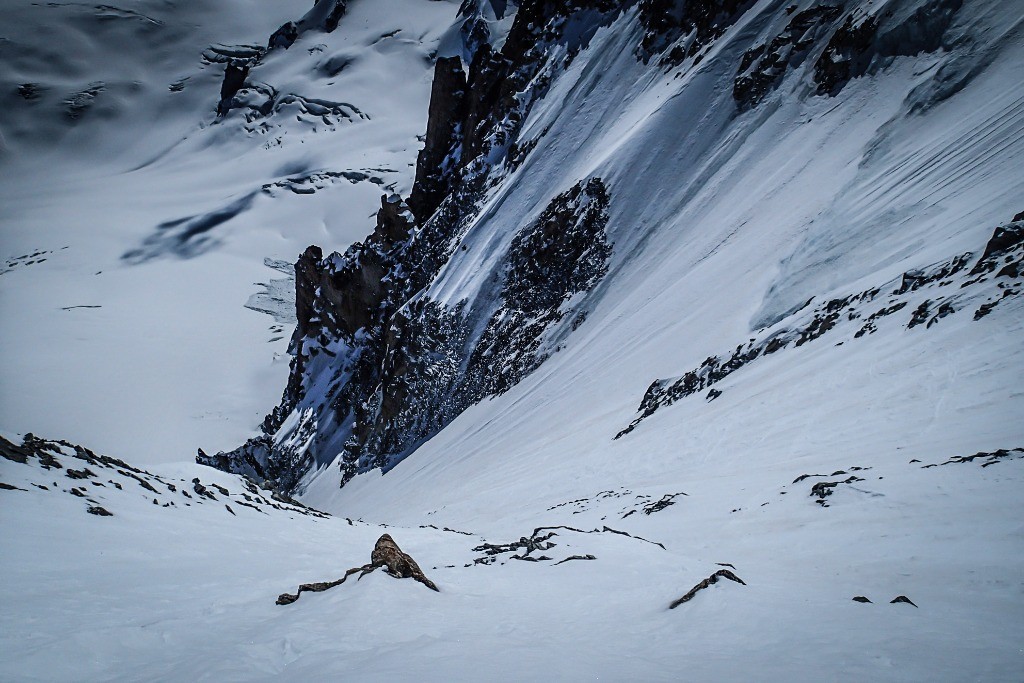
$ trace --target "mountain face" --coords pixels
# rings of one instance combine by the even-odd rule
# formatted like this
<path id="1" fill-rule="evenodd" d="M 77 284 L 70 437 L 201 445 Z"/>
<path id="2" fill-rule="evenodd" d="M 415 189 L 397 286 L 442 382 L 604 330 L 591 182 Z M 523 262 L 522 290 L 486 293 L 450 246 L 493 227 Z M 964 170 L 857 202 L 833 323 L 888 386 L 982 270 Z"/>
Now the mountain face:
<path id="1" fill-rule="evenodd" d="M 317 476 L 345 483 L 376 468 L 387 472 L 473 405 L 508 392 L 563 350 L 584 343 L 580 327 L 611 324 L 613 290 L 658 291 L 642 271 L 663 264 L 666 245 L 688 245 L 674 272 L 679 280 L 752 247 L 763 257 L 732 272 L 759 283 L 745 300 L 716 304 L 757 310 L 717 345 L 699 345 L 712 354 L 678 379 L 658 379 L 634 398 L 640 416 L 619 425 L 616 438 L 627 435 L 658 408 L 706 390 L 708 401 L 722 395 L 718 382 L 769 354 L 787 355 L 818 338 L 867 345 L 885 317 L 896 316 L 907 331 L 977 308 L 975 316 L 1019 292 L 1015 250 L 1006 251 L 1000 276 L 979 276 L 979 269 L 995 270 L 987 237 L 1018 233 L 1020 177 L 1010 162 L 1020 151 L 1014 87 L 1003 89 L 957 122 L 959 102 L 989 98 L 960 94 L 1020 49 L 1010 37 L 1022 19 L 989 3 L 958 0 L 795 3 L 648 0 L 632 3 L 578 2 L 464 3 L 460 10 L 462 50 L 436 60 L 426 130 L 410 194 L 383 196 L 373 234 L 340 254 L 309 247 L 295 264 L 297 324 L 290 343 L 291 371 L 281 404 L 263 421 L 262 434 L 234 451 L 200 456 L 198 461 L 300 492 Z M 971 128 L 991 119 L 1002 122 L 981 138 Z M 281 41 L 309 22 L 308 17 L 274 35 Z M 245 78 L 229 63 L 224 83 Z M 635 324 L 625 336 L 643 337 L 646 328 Z"/>
<path id="2" fill-rule="evenodd" d="M 1024 11 L 1007 0 L 147 0 L 110 4 L 8 0 L 0 12 L 0 513 L 0 680 L 906 680 L 1021 680 L 1024 538 L 1024 344 Z"/>

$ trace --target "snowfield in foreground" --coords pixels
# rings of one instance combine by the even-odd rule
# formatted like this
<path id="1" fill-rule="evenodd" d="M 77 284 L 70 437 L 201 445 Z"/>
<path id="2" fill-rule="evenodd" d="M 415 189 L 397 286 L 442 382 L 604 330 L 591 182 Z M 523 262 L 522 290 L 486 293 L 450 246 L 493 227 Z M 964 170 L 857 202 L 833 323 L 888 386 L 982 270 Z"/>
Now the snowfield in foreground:
<path id="1" fill-rule="evenodd" d="M 948 465 L 938 446 L 932 453 L 909 451 L 762 462 L 734 476 L 679 477 L 567 499 L 541 484 L 528 502 L 492 504 L 483 494 L 462 503 L 463 514 L 391 504 L 373 518 L 320 517 L 294 504 L 278 502 L 236 477 L 189 465 L 137 473 L 154 491 L 119 470 L 78 460 L 66 446 L 52 453 L 60 466 L 2 463 L 4 527 L 0 676 L 8 680 L 387 680 L 399 679 L 588 680 L 1014 680 L 1022 670 L 1021 524 L 1024 450 Z M 368 563 L 375 541 L 385 531 L 416 560 L 441 592 L 378 571 L 322 593 L 304 593 L 294 605 L 275 605 L 276 598 L 303 583 L 338 580 L 346 569 Z M 670 604 L 725 567 L 744 585 L 722 578 L 672 610 Z M 854 481 L 837 485 L 821 506 L 811 488 L 853 476 Z M 97 505 L 113 516 L 88 514 Z M 194 477 L 211 497 L 197 494 Z"/>
<path id="2" fill-rule="evenodd" d="M 45 470 L 34 456 L 25 465 L 3 460 L 5 522 L 1 676 L 9 680 L 203 680 L 392 679 L 641 680 L 1015 680 L 1021 669 L 1020 527 L 1024 450 L 947 464 L 945 456 L 908 451 L 761 463 L 738 477 L 711 476 L 599 491 L 568 500 L 542 485 L 526 504 L 479 505 L 475 515 L 459 516 L 446 510 L 382 509 L 378 518 L 321 517 L 297 505 L 277 501 L 236 477 L 189 465 L 139 472 L 82 461 L 68 447 L 49 452 L 61 464 Z M 411 580 L 396 580 L 379 571 L 281 607 L 275 599 L 302 583 L 340 579 L 347 569 L 367 564 L 375 540 L 388 532 L 441 590 L 438 594 Z M 745 583 L 721 578 L 672 610 L 668 605 L 723 568 Z M 851 477 L 857 481 L 836 486 L 823 507 L 811 493 L 813 485 Z M 846 471 L 798 480 L 812 464 Z M 1006 519 L 1006 523 L 978 525 L 975 519 Z M 382 518 L 420 521 L 383 525 Z M 97 504 L 112 516 L 88 514 Z M 194 478 L 212 498 L 197 493 Z"/>

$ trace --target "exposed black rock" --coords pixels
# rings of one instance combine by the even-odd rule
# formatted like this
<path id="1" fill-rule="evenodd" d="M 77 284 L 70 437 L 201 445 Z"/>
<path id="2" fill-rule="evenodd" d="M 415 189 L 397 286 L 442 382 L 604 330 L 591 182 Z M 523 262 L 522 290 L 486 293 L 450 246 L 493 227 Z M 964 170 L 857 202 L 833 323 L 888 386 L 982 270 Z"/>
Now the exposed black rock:
<path id="1" fill-rule="evenodd" d="M 523 550 L 522 557 L 529 556 L 531 552 L 549 550 L 555 547 L 555 543 L 549 541 L 549 539 L 557 535 L 554 531 L 540 537 L 536 532 L 530 537 L 521 537 L 519 540 L 504 544 L 495 544 L 485 543 L 479 546 L 473 548 L 473 552 L 483 552 L 488 556 Z"/>
<path id="2" fill-rule="evenodd" d="M 100 94 L 106 90 L 106 84 L 103 82 L 95 82 L 90 84 L 84 89 L 74 93 L 64 100 L 65 107 L 64 112 L 66 117 L 73 121 L 80 119 L 94 105 L 95 101 Z"/>
<path id="3" fill-rule="evenodd" d="M 825 498 L 832 495 L 835 488 L 842 484 L 849 484 L 860 481 L 865 479 L 852 475 L 846 479 L 841 481 L 828 481 L 815 483 L 811 488 L 810 495 L 818 498 L 817 502 L 825 507 Z"/>
<path id="4" fill-rule="evenodd" d="M 383 534 L 376 543 L 371 555 L 371 560 L 368 564 L 348 570 L 340 580 L 300 585 L 295 594 L 284 593 L 277 598 L 276 605 L 289 605 L 297 600 L 303 592 L 322 592 L 344 583 L 349 576 L 358 572 L 361 578 L 379 568 L 383 568 L 386 573 L 395 578 L 410 578 L 439 593 L 439 588 L 429 579 L 424 574 L 414 559 L 402 551 L 389 534 Z"/>
<path id="5" fill-rule="evenodd" d="M 426 525 L 420 525 L 419 529 L 420 528 L 431 528 L 436 530 L 448 532 L 467 536 L 471 536 L 475 535 L 469 532 L 456 530 L 446 527 L 440 528 L 432 524 Z"/>
<path id="6" fill-rule="evenodd" d="M 870 49 L 875 38 L 878 25 L 875 16 L 862 16 L 855 18 L 852 14 L 847 16 L 843 24 L 837 29 L 828 43 L 822 55 L 815 64 L 814 79 L 818 86 L 819 94 L 836 95 L 849 80 L 863 73 L 870 59 Z"/>
<path id="7" fill-rule="evenodd" d="M 757 45 L 744 52 L 734 83 L 733 96 L 741 110 L 752 108 L 758 104 L 780 83 L 787 72 L 800 66 L 822 33 L 843 12 L 840 7 L 833 5 L 818 5 L 797 13 L 781 33 L 767 43 Z"/>
<path id="8" fill-rule="evenodd" d="M 899 595 L 889 602 L 892 604 L 902 603 L 909 604 L 916 608 L 918 606 L 910 600 L 910 599 L 903 595 Z"/>
<path id="9" fill-rule="evenodd" d="M 678 66 L 688 58 L 697 56 L 708 45 L 725 33 L 754 2 L 750 0 L 701 0 L 697 2 L 685 0 L 640 0 L 639 15 L 645 31 L 636 55 L 646 63 L 659 53 L 665 53 L 661 61 L 668 66 Z"/>
<path id="10" fill-rule="evenodd" d="M 99 516 L 113 516 L 113 514 L 104 508 L 98 505 L 94 505 L 87 508 L 87 512 L 94 515 Z"/>
<path id="11" fill-rule="evenodd" d="M 931 0 L 909 15 L 890 11 L 882 12 L 878 15 L 870 15 L 857 12 L 847 15 L 842 24 L 834 33 L 814 66 L 814 78 L 818 94 L 834 96 L 852 79 L 877 71 L 891 63 L 896 57 L 915 55 L 924 52 L 933 52 L 943 46 L 944 36 L 964 0 Z"/>
<path id="12" fill-rule="evenodd" d="M 667 494 L 657 501 L 644 506 L 642 510 L 644 514 L 649 515 L 662 510 L 670 506 L 675 504 L 674 498 L 681 496 L 687 496 L 688 494 L 681 492 L 673 494 Z"/>
<path id="13" fill-rule="evenodd" d="M 796 348 L 815 341 L 853 321 L 865 320 L 851 338 L 861 339 L 877 331 L 879 321 L 904 309 L 913 301 L 921 301 L 915 294 L 923 290 L 941 290 L 936 295 L 919 303 L 907 323 L 909 329 L 924 325 L 927 330 L 943 319 L 964 309 L 961 300 L 977 295 L 966 289 L 984 283 L 994 272 L 1001 289 L 995 299 L 982 304 L 974 313 L 974 320 L 984 317 L 1000 302 L 1019 295 L 1024 286 L 1020 280 L 1024 263 L 1024 222 L 1014 222 L 996 229 L 982 256 L 968 273 L 973 255 L 969 252 L 927 267 L 907 271 L 895 282 L 847 296 L 826 301 L 811 309 L 802 308 L 776 324 L 774 329 L 759 330 L 759 336 L 734 348 L 728 357 L 709 356 L 697 367 L 677 378 L 656 380 L 648 387 L 632 422 L 615 435 L 616 439 L 628 434 L 655 411 L 685 397 L 701 393 L 750 363 L 787 348 Z M 886 298 L 886 305 L 867 316 L 879 298 Z M 959 291 L 950 292 L 950 286 L 959 281 Z"/>
<path id="14" fill-rule="evenodd" d="M 486 315 L 489 322 L 473 335 L 466 308 L 446 306 L 424 298 L 407 299 L 423 288 L 454 248 L 451 242 L 427 240 L 444 219 L 459 215 L 451 197 L 423 229 L 417 229 L 410 208 L 396 196 L 384 197 L 374 233 L 341 256 L 324 257 L 317 247 L 308 248 L 296 264 L 296 304 L 298 323 L 292 342 L 292 372 L 282 403 L 264 422 L 265 436 L 253 440 L 234 453 L 200 457 L 198 462 L 270 480 L 287 490 L 313 463 L 320 444 L 335 443 L 341 446 L 343 483 L 360 471 L 393 465 L 476 401 L 511 388 L 548 357 L 543 348 L 548 331 L 562 321 L 578 319 L 583 302 L 566 309 L 564 302 L 592 289 L 605 274 L 612 249 L 605 235 L 609 197 L 604 184 L 596 177 L 555 197 L 538 219 L 519 232 L 505 257 L 504 278 L 494 310 L 472 311 L 473 316 Z M 316 371 L 330 373 L 336 379 L 322 418 L 299 425 L 306 448 L 298 449 L 270 437 L 306 397 L 305 382 Z M 336 360 L 331 343 L 342 351 L 345 361 Z"/>
<path id="15" fill-rule="evenodd" d="M 616 512 L 623 519 L 640 512 L 648 515 L 660 511 L 673 504 L 676 497 L 689 495 L 683 492 L 664 494 L 658 500 L 649 494 L 635 494 L 632 490 L 621 488 L 622 489 L 601 491 L 592 497 L 581 498 L 556 504 L 546 509 L 550 511 L 568 507 L 572 507 L 571 514 L 580 514 L 596 507 L 602 506 L 605 502 L 617 499 L 628 498 L 632 500 Z"/>
<path id="16" fill-rule="evenodd" d="M 324 117 L 324 124 L 330 126 L 340 120 L 351 119 L 353 113 L 340 103 L 333 103 L 314 100 L 297 95 L 289 95 L 280 100 L 278 91 L 269 84 L 252 81 L 248 78 L 252 70 L 259 66 L 267 51 L 280 48 L 288 50 L 303 33 L 310 31 L 334 32 L 348 8 L 345 0 L 316 0 L 312 9 L 297 21 L 288 21 L 270 35 L 266 48 L 257 45 L 213 46 L 204 51 L 203 58 L 208 63 L 224 63 L 225 69 L 217 111 L 218 117 L 225 117 L 232 109 L 243 109 L 245 120 L 249 122 L 268 116 L 283 106 L 294 105 L 308 115 L 320 116 L 328 112 L 332 115 Z M 244 91 L 246 98 L 237 97 Z"/>
<path id="17" fill-rule="evenodd" d="M 268 41 L 268 49 L 280 48 L 287 49 L 296 41 L 301 34 L 311 30 L 317 30 L 329 33 L 336 29 L 347 10 L 347 0 L 316 0 L 313 8 L 299 20 L 286 22 L 271 35 Z"/>
<path id="18" fill-rule="evenodd" d="M 41 99 L 43 87 L 36 83 L 23 83 L 18 86 L 17 93 L 25 100 L 31 102 Z"/>
<path id="19" fill-rule="evenodd" d="M 337 29 L 340 22 L 347 10 L 347 0 L 316 0 L 314 11 L 321 10 L 323 18 L 321 26 L 324 31 L 330 33 Z M 311 19 L 315 18 L 320 15 L 314 15 Z"/>
<path id="20" fill-rule="evenodd" d="M 864 596 L 856 596 L 852 598 L 853 601 L 861 603 L 872 603 L 872 601 L 866 597 Z"/>
<path id="21" fill-rule="evenodd" d="M 10 461 L 22 464 L 26 464 L 29 458 L 33 455 L 32 451 L 22 446 L 17 445 L 0 436 L 0 455 Z"/>
<path id="22" fill-rule="evenodd" d="M 901 310 L 907 306 L 909 302 L 904 301 L 888 307 L 884 307 L 871 315 L 866 319 L 862 328 L 855 333 L 854 337 L 859 338 L 867 334 L 872 334 L 877 331 L 877 327 L 875 323 L 881 318 L 891 315 Z"/>
<path id="23" fill-rule="evenodd" d="M 922 466 L 923 469 L 952 464 L 960 464 L 973 462 L 977 460 L 982 460 L 981 467 L 988 467 L 1004 460 L 1012 460 L 1024 458 L 1024 448 L 1013 448 L 1011 449 L 1000 449 L 990 452 L 980 451 L 971 455 L 963 456 L 954 456 L 943 462 L 930 464 Z"/>
<path id="24" fill-rule="evenodd" d="M 538 556 L 529 556 L 513 555 L 509 558 L 511 559 L 523 561 L 534 562 L 551 561 L 553 558 L 544 555 Z"/>
<path id="25" fill-rule="evenodd" d="M 220 98 L 217 109 L 218 116 L 225 116 L 232 107 L 232 101 L 244 84 L 249 73 L 250 65 L 242 61 L 230 61 L 226 64 L 224 77 L 220 91 Z"/>
<path id="26" fill-rule="evenodd" d="M 643 542 L 658 546 L 665 549 L 663 544 L 605 526 L 589 530 L 585 530 L 564 525 L 539 527 L 533 530 L 530 536 L 523 536 L 519 540 L 501 544 L 484 543 L 473 548 L 473 552 L 484 552 L 483 556 L 476 558 L 471 566 L 478 565 L 490 565 L 495 563 L 500 555 L 511 553 L 517 553 L 509 558 L 528 561 L 549 561 L 553 558 L 543 555 L 531 555 L 550 550 L 558 546 L 550 539 L 558 535 L 556 530 L 563 530 L 583 534 L 611 533 L 628 537 Z M 592 559 L 588 554 L 581 559 Z"/>
<path id="27" fill-rule="evenodd" d="M 1011 223 L 997 228 L 988 242 L 978 262 L 971 271 L 971 275 L 976 275 L 994 272 L 1000 265 L 1001 257 L 1017 255 L 1024 247 L 1024 213 L 1016 215 Z M 1008 273 L 1011 277 L 1017 277 Z"/>
<path id="28" fill-rule="evenodd" d="M 337 171 L 323 170 L 294 175 L 282 180 L 264 184 L 261 189 L 263 193 L 275 197 L 277 189 L 285 189 L 296 194 L 311 195 L 334 184 L 343 180 L 353 184 L 368 182 L 386 189 L 392 187 L 379 174 L 394 172 L 393 169 L 379 168 L 370 169 Z"/>
<path id="29" fill-rule="evenodd" d="M 268 49 L 279 48 L 288 49 L 295 41 L 299 35 L 298 26 L 293 22 L 289 21 L 284 24 L 271 35 L 268 42 Z"/>
<path id="30" fill-rule="evenodd" d="M 477 400 L 491 394 L 501 394 L 515 385 L 542 363 L 547 357 L 541 348 L 545 332 L 568 315 L 562 304 L 577 294 L 591 290 L 607 273 L 612 248 L 606 237 L 608 193 L 601 179 L 593 178 L 584 185 L 580 183 L 554 199 L 535 222 L 516 236 L 506 256 L 505 277 L 500 296 L 501 304 L 491 317 L 478 343 L 470 355 L 463 387 Z"/>
<path id="31" fill-rule="evenodd" d="M 685 594 L 670 604 L 668 609 L 674 609 L 680 605 L 693 599 L 698 592 L 718 582 L 720 578 L 729 580 L 743 585 L 747 584 L 734 573 L 728 569 L 722 569 L 715 572 L 708 577 L 697 584 Z"/>
<path id="32" fill-rule="evenodd" d="M 929 312 L 930 301 L 926 300 L 918 306 L 918 307 L 914 312 L 907 326 L 909 330 L 927 321 L 930 313 Z"/>

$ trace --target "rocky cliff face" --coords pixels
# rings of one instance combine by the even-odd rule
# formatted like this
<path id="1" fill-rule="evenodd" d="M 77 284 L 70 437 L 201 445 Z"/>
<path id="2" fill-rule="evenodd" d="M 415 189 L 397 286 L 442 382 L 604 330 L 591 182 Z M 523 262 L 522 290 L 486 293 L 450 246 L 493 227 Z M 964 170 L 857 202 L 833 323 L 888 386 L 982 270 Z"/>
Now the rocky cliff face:
<path id="1" fill-rule="evenodd" d="M 470 222 L 477 218 L 484 194 L 520 162 L 528 151 L 517 133 L 533 102 L 544 94 L 555 72 L 564 70 L 595 30 L 620 14 L 615 2 L 579 0 L 569 3 L 523 2 L 501 51 L 482 41 L 482 28 L 470 32 L 473 60 L 466 70 L 459 57 L 437 59 L 424 149 L 418 155 L 415 184 L 407 202 L 397 195 L 383 196 L 374 233 L 342 254 L 324 255 L 319 247 L 310 246 L 295 263 L 297 326 L 291 342 L 292 370 L 281 404 L 264 420 L 261 435 L 232 452 L 198 456 L 199 463 L 254 476 L 290 491 L 310 469 L 338 460 L 342 484 L 362 471 L 393 466 L 472 404 L 513 387 L 558 348 L 555 340 L 585 319 L 587 294 L 606 274 L 612 249 L 606 236 L 609 190 L 600 178 L 583 179 L 553 198 L 540 215 L 522 225 L 493 275 L 490 291 L 456 303 L 434 301 L 426 291 L 455 252 Z"/>
<path id="2" fill-rule="evenodd" d="M 532 108 L 600 30 L 630 12 L 636 18 L 618 24 L 633 30 L 629 51 L 653 72 L 679 76 L 711 55 L 721 37 L 744 21 L 755 3 L 741 0 L 643 0 L 639 2 L 523 0 L 503 44 L 497 48 L 483 13 L 499 18 L 514 8 L 506 3 L 467 2 L 461 7 L 463 54 L 436 60 L 427 128 L 410 196 L 384 195 L 373 233 L 341 254 L 324 255 L 319 247 L 309 247 L 295 263 L 297 326 L 291 341 L 291 375 L 281 403 L 263 422 L 262 435 L 234 451 L 198 458 L 202 463 L 264 479 L 292 491 L 309 471 L 337 463 L 342 485 L 357 474 L 376 468 L 387 471 L 473 404 L 511 389 L 550 357 L 586 318 L 592 292 L 607 274 L 613 258 L 608 209 L 616 200 L 615 184 L 593 175 L 577 177 L 565 186 L 551 189 L 551 199 L 540 214 L 524 216 L 485 265 L 489 277 L 472 294 L 454 300 L 437 294 L 468 248 L 463 241 L 472 224 L 487 219 L 485 207 L 493 189 L 527 161 L 539 137 L 523 135 L 523 124 Z M 897 56 L 938 50 L 962 0 L 897 3 L 887 11 L 869 14 L 857 4 L 837 1 L 787 6 L 766 25 L 778 28 L 750 45 L 735 64 L 728 64 L 735 117 L 760 106 L 788 75 L 802 69 L 806 96 L 835 97 L 851 79 L 883 68 Z M 286 48 L 301 23 L 276 31 L 269 46 Z M 246 76 L 230 63 L 225 89 Z"/>

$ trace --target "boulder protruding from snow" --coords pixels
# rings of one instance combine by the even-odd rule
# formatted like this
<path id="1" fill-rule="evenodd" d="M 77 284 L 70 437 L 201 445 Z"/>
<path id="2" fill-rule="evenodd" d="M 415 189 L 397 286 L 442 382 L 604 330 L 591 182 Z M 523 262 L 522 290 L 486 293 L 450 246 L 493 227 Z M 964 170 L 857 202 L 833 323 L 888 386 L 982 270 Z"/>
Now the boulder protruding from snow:
<path id="1" fill-rule="evenodd" d="M 329 582 L 320 582 L 300 585 L 295 594 L 283 593 L 277 598 L 276 605 L 287 605 L 297 601 L 302 592 L 322 592 L 345 582 L 349 576 L 358 572 L 359 578 L 380 568 L 384 569 L 387 574 L 395 578 L 411 578 L 435 591 L 440 592 L 438 587 L 426 577 L 415 560 L 401 549 L 389 534 L 383 534 L 377 541 L 371 555 L 371 562 L 363 566 L 349 569 L 341 579 Z"/>

